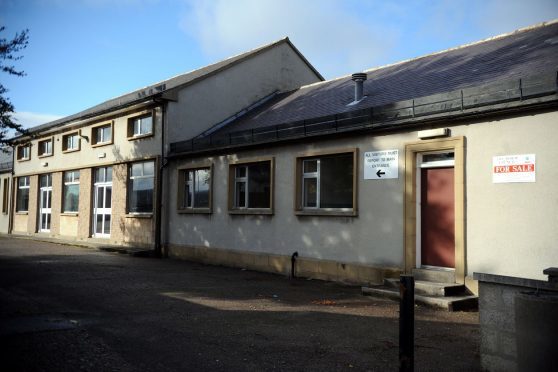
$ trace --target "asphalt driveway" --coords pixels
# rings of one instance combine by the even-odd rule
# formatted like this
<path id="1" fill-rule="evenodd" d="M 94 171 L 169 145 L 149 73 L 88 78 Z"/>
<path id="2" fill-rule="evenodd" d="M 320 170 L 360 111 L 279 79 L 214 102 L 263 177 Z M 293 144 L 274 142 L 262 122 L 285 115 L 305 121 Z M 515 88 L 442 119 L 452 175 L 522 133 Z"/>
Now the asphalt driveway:
<path id="1" fill-rule="evenodd" d="M 281 276 L 165 259 L 141 258 L 66 245 L 3 237 L 0 241 L 0 343 L 3 371 L 261 371 L 268 370 L 310 371 L 361 370 L 398 370 L 398 304 L 389 300 L 361 296 L 359 288 L 318 281 L 292 280 Z M 415 370 L 466 371 L 480 370 L 478 313 L 453 313 L 422 307 L 416 307 Z"/>

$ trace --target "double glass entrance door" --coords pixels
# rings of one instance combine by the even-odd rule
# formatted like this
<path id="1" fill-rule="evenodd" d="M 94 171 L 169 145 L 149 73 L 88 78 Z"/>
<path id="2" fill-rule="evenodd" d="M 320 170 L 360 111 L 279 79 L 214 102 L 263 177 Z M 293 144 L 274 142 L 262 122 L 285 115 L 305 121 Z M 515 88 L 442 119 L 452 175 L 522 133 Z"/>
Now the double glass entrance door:
<path id="1" fill-rule="evenodd" d="M 112 178 L 112 167 L 101 167 L 95 169 L 94 180 L 94 195 L 93 226 L 93 236 L 98 237 L 110 237 L 111 227 Z"/>

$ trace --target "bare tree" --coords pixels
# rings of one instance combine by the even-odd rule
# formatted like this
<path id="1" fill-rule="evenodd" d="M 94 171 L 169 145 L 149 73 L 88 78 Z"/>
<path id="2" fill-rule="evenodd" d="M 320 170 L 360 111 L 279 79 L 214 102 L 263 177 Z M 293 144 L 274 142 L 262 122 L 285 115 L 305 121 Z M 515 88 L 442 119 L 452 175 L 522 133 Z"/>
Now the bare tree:
<path id="1" fill-rule="evenodd" d="M 0 36 L 0 70 L 10 75 L 20 76 L 25 76 L 25 72 L 15 68 L 14 63 L 23 57 L 17 54 L 28 46 L 28 29 L 21 32 L 16 34 L 14 38 L 9 40 Z M 26 133 L 25 129 L 18 123 L 13 120 L 13 114 L 15 109 L 13 105 L 5 95 L 9 90 L 0 82 L 0 148 L 8 143 L 7 134 L 9 130 L 15 130 L 20 133 Z M 5 26 L 0 26 L 0 34 L 5 30 Z"/>

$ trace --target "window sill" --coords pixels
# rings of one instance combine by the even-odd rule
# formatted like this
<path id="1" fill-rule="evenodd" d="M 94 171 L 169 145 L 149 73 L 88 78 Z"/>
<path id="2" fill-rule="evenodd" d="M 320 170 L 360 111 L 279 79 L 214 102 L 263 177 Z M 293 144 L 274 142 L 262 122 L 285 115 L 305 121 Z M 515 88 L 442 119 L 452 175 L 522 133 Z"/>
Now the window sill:
<path id="1" fill-rule="evenodd" d="M 341 210 L 314 209 L 316 210 L 296 210 L 294 215 L 301 216 L 335 216 L 354 217 L 358 216 L 358 212 L 353 210 L 347 210 L 349 211 Z"/>
<path id="2" fill-rule="evenodd" d="M 16 211 L 15 214 L 18 215 L 28 215 L 28 211 Z"/>
<path id="3" fill-rule="evenodd" d="M 108 141 L 110 142 L 104 142 L 93 144 L 91 146 L 92 148 L 105 146 L 113 144 L 113 141 Z"/>
<path id="4" fill-rule="evenodd" d="M 130 141 L 136 140 L 143 139 L 151 137 L 153 137 L 154 134 L 152 133 L 148 133 L 140 135 L 132 136 L 127 137 L 127 140 Z"/>
<path id="5" fill-rule="evenodd" d="M 53 156 L 53 154 L 51 153 L 49 154 L 44 154 L 38 155 L 38 158 L 44 158 Z"/>
<path id="6" fill-rule="evenodd" d="M 274 213 L 273 209 L 267 208 L 254 208 L 250 209 L 229 209 L 229 214 L 236 215 L 273 215 Z"/>
<path id="7" fill-rule="evenodd" d="M 20 158 L 16 160 L 19 162 L 23 162 L 28 161 L 32 158 L 28 157 L 30 158 Z"/>
<path id="8" fill-rule="evenodd" d="M 80 151 L 80 150 L 78 147 L 77 149 L 73 149 L 63 150 L 62 153 L 70 153 Z"/>
<path id="9" fill-rule="evenodd" d="M 178 208 L 177 213 L 182 214 L 211 214 L 212 212 L 212 210 L 208 208 L 191 208 L 189 209 L 179 209 Z"/>
<path id="10" fill-rule="evenodd" d="M 78 212 L 63 212 L 59 215 L 64 216 L 76 217 L 80 215 L 79 214 Z"/>
<path id="11" fill-rule="evenodd" d="M 153 213 L 128 213 L 124 216 L 127 218 L 137 218 L 150 219 L 153 217 Z"/>

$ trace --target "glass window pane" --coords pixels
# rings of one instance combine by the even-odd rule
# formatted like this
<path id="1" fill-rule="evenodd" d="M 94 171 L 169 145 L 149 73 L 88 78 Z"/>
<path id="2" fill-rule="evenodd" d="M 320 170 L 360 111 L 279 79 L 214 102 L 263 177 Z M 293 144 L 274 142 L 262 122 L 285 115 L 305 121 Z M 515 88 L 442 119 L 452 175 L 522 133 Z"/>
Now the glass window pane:
<path id="1" fill-rule="evenodd" d="M 104 182 L 104 168 L 96 168 L 95 171 L 95 182 Z"/>
<path id="2" fill-rule="evenodd" d="M 249 166 L 248 177 L 249 184 L 248 189 L 249 194 L 248 201 L 249 203 L 248 208 L 270 208 L 270 197 L 271 193 L 270 174 L 270 162 L 263 162 L 261 163 L 253 164 Z"/>
<path id="3" fill-rule="evenodd" d="M 200 169 L 196 170 L 195 197 L 195 207 L 200 208 L 209 208 L 209 194 L 210 178 L 210 174 L 209 169 Z"/>
<path id="4" fill-rule="evenodd" d="M 129 211 L 137 213 L 149 213 L 153 211 L 153 178 L 138 178 L 131 181 L 131 185 L 129 205 Z"/>
<path id="5" fill-rule="evenodd" d="M 353 154 L 345 154 L 337 156 L 325 157 L 320 159 L 320 208 L 353 208 Z"/>
<path id="6" fill-rule="evenodd" d="M 64 203 L 63 208 L 64 212 L 77 212 L 79 205 L 79 184 L 73 184 L 71 185 L 66 185 L 64 188 Z"/>
<path id="7" fill-rule="evenodd" d="M 144 134 L 148 134 L 152 132 L 152 117 L 150 116 L 151 117 L 146 117 L 141 120 L 141 133 Z"/>
<path id="8" fill-rule="evenodd" d="M 111 202 L 112 202 L 111 198 L 112 192 L 112 188 L 109 186 L 107 186 L 106 189 L 105 199 L 105 203 L 104 207 L 107 208 L 111 208 Z"/>
<path id="9" fill-rule="evenodd" d="M 104 221 L 104 226 L 103 233 L 106 234 L 110 234 L 110 230 L 111 216 L 112 215 L 108 214 L 103 216 L 105 217 Z"/>
<path id="10" fill-rule="evenodd" d="M 140 163 L 135 163 L 137 164 L 132 164 L 131 171 L 131 176 L 133 177 L 142 176 L 142 165 L 144 164 Z"/>
<path id="11" fill-rule="evenodd" d="M 146 176 L 153 176 L 154 174 L 154 161 L 149 161 L 151 162 L 147 162 L 143 163 L 143 175 Z"/>
<path id="12" fill-rule="evenodd" d="M 106 177 L 105 182 L 112 182 L 112 167 L 108 167 L 104 168 L 106 169 Z"/>
<path id="13" fill-rule="evenodd" d="M 309 207 L 313 208 L 317 207 L 317 178 L 305 178 L 303 181 L 303 189 L 304 207 Z"/>
<path id="14" fill-rule="evenodd" d="M 246 200 L 245 196 L 246 186 L 246 182 L 242 181 L 235 183 L 235 207 L 243 208 L 246 207 Z"/>
<path id="15" fill-rule="evenodd" d="M 312 160 L 304 160 L 303 162 L 304 168 L 303 172 L 306 173 L 310 173 L 317 172 L 317 163 L 318 163 L 316 159 Z"/>
<path id="16" fill-rule="evenodd" d="M 244 166 L 239 166 L 237 167 L 236 168 L 236 176 L 237 178 L 241 178 L 246 177 L 246 169 L 248 169 Z"/>
<path id="17" fill-rule="evenodd" d="M 95 231 L 97 234 L 101 234 L 103 230 L 102 229 L 103 215 L 101 214 L 97 214 L 96 217 L 96 222 Z"/>
<path id="18" fill-rule="evenodd" d="M 186 183 L 185 188 L 185 203 L 184 207 L 192 207 L 192 195 L 193 191 L 190 183 Z"/>
<path id="19" fill-rule="evenodd" d="M 104 208 L 104 187 L 97 187 L 96 208 Z"/>

